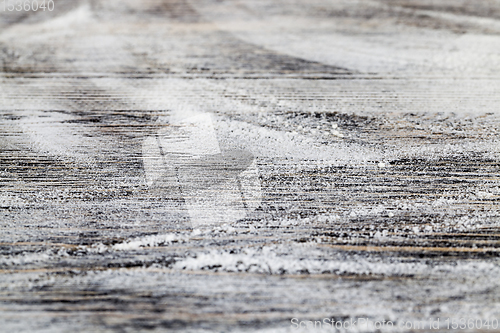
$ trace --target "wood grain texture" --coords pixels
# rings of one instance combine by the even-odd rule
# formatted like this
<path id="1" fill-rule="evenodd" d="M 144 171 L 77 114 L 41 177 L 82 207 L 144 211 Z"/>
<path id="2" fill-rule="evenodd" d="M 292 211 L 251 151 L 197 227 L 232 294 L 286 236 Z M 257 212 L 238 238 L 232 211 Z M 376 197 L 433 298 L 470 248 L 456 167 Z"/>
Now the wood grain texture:
<path id="1" fill-rule="evenodd" d="M 0 11 L 0 322 L 6 331 L 107 332 L 163 331 L 224 332 L 242 331 L 297 332 L 290 320 L 356 319 L 389 320 L 397 324 L 422 322 L 429 327 L 431 318 L 441 318 L 440 331 L 448 331 L 444 319 L 500 320 L 499 103 L 500 81 L 500 1 L 438 0 L 223 0 L 66 0 L 55 0 L 55 11 Z M 384 325 L 380 332 L 414 331 L 414 327 L 393 329 Z M 352 331 L 371 332 L 375 328 L 359 325 Z M 476 326 L 462 331 L 480 331 Z"/>

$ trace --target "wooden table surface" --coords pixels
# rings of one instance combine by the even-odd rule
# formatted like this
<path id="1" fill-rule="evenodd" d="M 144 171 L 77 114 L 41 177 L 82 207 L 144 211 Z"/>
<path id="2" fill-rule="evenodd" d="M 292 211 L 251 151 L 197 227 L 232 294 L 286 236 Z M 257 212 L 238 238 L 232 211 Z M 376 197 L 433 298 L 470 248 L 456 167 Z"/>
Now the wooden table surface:
<path id="1" fill-rule="evenodd" d="M 121 0 L 54 0 L 35 11 L 35 1 L 18 11 L 19 2 L 6 0 L 0 4 L 0 332 L 112 332 L 163 331 L 216 332 L 333 332 L 332 322 L 358 321 L 345 332 L 500 331 L 500 179 L 500 0 Z"/>

